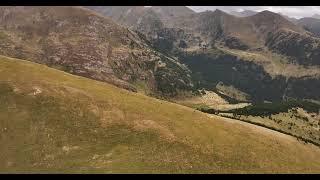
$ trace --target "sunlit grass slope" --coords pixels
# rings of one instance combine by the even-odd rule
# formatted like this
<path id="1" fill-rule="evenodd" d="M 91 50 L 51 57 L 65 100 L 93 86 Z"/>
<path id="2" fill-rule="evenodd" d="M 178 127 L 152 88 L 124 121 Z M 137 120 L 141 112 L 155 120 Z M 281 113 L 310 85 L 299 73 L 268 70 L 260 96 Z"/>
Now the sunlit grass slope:
<path id="1" fill-rule="evenodd" d="M 72 75 L 37 64 L 5 57 L 0 57 L 0 173 L 43 173 L 47 172 L 56 173 L 226 173 L 293 172 L 320 172 L 320 148 L 309 144 L 305 145 L 293 138 L 277 133 L 267 133 L 258 128 L 230 122 L 218 117 L 210 118 L 205 114 L 186 107 L 129 92 L 104 83 Z"/>

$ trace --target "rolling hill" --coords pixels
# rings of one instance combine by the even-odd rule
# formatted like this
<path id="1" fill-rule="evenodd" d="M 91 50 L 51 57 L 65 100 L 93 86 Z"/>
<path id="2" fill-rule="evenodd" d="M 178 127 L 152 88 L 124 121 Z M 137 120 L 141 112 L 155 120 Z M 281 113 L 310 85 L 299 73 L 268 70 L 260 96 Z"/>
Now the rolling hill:
<path id="1" fill-rule="evenodd" d="M 186 107 L 127 91 L 105 83 L 70 74 L 36 63 L 0 56 L 0 173 L 151 173 L 300 173 L 318 173 L 320 169 L 320 148 L 309 144 L 304 144 L 291 137 L 277 132 L 216 116 L 210 116 Z"/>

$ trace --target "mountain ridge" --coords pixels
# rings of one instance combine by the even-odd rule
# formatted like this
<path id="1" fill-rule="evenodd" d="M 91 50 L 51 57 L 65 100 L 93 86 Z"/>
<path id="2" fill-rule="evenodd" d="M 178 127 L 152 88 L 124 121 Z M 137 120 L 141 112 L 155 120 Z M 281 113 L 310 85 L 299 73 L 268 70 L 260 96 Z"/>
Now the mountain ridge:
<path id="1" fill-rule="evenodd" d="M 287 91 L 284 87 L 288 86 L 287 81 L 290 85 L 295 87 L 299 84 L 305 82 L 316 82 L 317 75 L 312 75 L 308 77 L 303 77 L 304 71 L 308 71 L 311 67 L 316 74 L 318 61 L 317 55 L 319 40 L 309 32 L 289 21 L 281 15 L 268 11 L 263 11 L 252 16 L 239 18 L 228 14 L 220 10 L 189 14 L 191 15 L 172 18 L 170 22 L 165 23 L 155 14 L 150 14 L 145 19 L 145 23 L 141 22 L 136 28 L 136 30 L 142 32 L 150 42 L 153 47 L 171 56 L 176 56 L 183 64 L 187 62 L 192 64 L 186 64 L 191 71 L 195 71 L 192 76 L 195 87 L 214 89 L 218 82 L 214 75 L 220 77 L 219 72 L 210 74 L 210 76 L 203 70 L 199 72 L 194 66 L 203 67 L 199 64 L 194 64 L 190 62 L 188 56 L 192 59 L 192 52 L 206 55 L 210 51 L 229 54 L 230 51 L 236 52 L 236 57 L 242 60 L 233 63 L 238 64 L 247 64 L 243 62 L 249 60 L 253 66 L 261 67 L 266 70 L 252 70 L 257 73 L 250 79 L 244 78 L 258 83 L 253 77 L 257 76 L 262 78 L 266 86 L 278 90 L 267 96 L 274 100 L 287 95 Z M 259 90 L 263 94 L 268 92 L 255 86 L 258 84 L 247 85 L 248 87 L 237 87 L 241 89 L 245 88 L 245 93 L 252 92 L 248 88 Z M 295 98 L 302 98 L 302 91 L 289 88 L 289 94 Z M 202 79 L 205 74 L 214 79 L 214 84 L 209 83 L 211 86 L 203 85 L 208 83 L 207 80 L 201 79 L 199 85 L 199 73 L 202 73 Z M 319 98 L 309 86 L 307 90 L 308 97 Z M 210 63 L 222 65 L 219 58 L 214 54 Z M 291 76 L 287 72 L 294 69 L 295 74 L 301 74 L 301 77 Z M 221 49 L 220 46 L 230 48 L 229 50 L 217 51 L 214 49 Z M 234 86 L 236 82 L 227 80 L 226 84 L 232 83 Z M 247 73 L 243 70 L 241 73 L 247 78 Z M 234 74 L 234 70 L 230 67 L 229 73 Z M 229 65 L 224 64 L 225 68 L 229 69 Z M 278 70 L 271 70 L 275 68 L 282 67 Z M 243 58 L 242 54 L 248 54 Z M 312 48 L 310 44 L 316 45 Z M 282 85 L 273 86 L 279 83 Z M 227 79 L 222 78 L 224 82 Z"/>
<path id="2" fill-rule="evenodd" d="M 62 69 L 68 72 L 103 81 L 109 82 L 124 88 L 136 91 L 135 83 L 143 82 L 146 86 L 147 90 L 155 94 L 169 96 L 177 94 L 179 90 L 183 90 L 190 91 L 192 84 L 188 77 L 188 69 L 172 58 L 164 55 L 158 52 L 147 44 L 147 42 L 137 33 L 116 24 L 109 18 L 99 15 L 95 12 L 81 7 L 1 7 L 0 12 L 2 27 L 1 33 L 4 38 L 1 39 L 2 43 L 1 54 L 19 58 L 29 59 L 36 62 Z M 181 81 L 172 85 L 171 81 L 176 78 L 181 79 Z M 161 86 L 165 86 L 167 90 L 163 92 Z"/>

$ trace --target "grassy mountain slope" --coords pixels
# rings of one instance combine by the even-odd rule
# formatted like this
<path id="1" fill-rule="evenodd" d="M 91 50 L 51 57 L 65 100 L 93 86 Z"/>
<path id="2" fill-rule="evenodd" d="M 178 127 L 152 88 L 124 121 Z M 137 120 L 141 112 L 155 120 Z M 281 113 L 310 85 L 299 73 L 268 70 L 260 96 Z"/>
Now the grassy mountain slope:
<path id="1" fill-rule="evenodd" d="M 127 173 L 147 172 L 152 173 L 234 173 L 281 172 L 285 173 L 310 172 L 316 173 L 320 171 L 320 148 L 309 144 L 304 144 L 291 137 L 274 132 L 258 127 L 235 123 L 227 119 L 214 116 L 210 118 L 205 114 L 186 107 L 163 101 L 127 91 L 105 83 L 72 75 L 34 63 L 1 56 L 0 63 L 0 173 L 13 172 L 67 172 L 78 173 L 82 172 Z"/>

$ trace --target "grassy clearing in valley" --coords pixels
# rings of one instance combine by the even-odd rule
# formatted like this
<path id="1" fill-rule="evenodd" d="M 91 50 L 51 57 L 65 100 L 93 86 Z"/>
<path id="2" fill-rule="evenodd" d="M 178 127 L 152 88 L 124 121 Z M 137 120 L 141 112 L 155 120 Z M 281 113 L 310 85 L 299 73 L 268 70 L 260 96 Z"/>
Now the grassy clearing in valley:
<path id="1" fill-rule="evenodd" d="M 265 70 L 269 74 L 273 77 L 280 75 L 287 77 L 298 77 L 311 76 L 320 77 L 320 67 L 318 66 L 304 66 L 296 64 L 290 63 L 287 57 L 274 53 L 266 51 L 258 52 L 253 52 L 255 51 L 250 52 L 233 49 L 222 47 L 217 48 L 221 50 L 224 52 L 232 55 L 237 56 L 244 60 L 249 61 L 253 61 L 261 65 L 262 65 Z"/>

